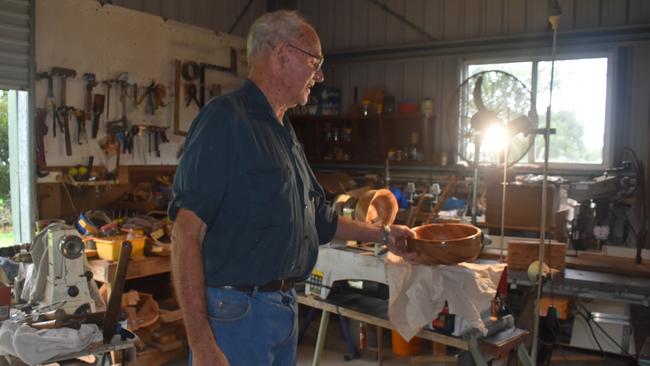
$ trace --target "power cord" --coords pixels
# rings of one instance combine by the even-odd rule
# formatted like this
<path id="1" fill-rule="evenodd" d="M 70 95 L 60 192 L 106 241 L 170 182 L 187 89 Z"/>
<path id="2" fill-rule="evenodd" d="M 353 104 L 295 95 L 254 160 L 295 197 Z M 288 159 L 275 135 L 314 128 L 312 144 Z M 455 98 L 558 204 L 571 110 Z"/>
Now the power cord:
<path id="1" fill-rule="evenodd" d="M 621 350 L 624 355 L 630 357 L 634 357 L 634 356 L 630 354 L 604 330 L 600 324 L 594 320 L 590 312 L 583 304 L 579 303 L 577 304 L 582 307 L 585 313 L 585 314 L 578 312 L 581 316 L 583 316 L 588 323 L 589 325 L 589 321 L 593 322 L 608 339 Z M 593 331 L 592 334 L 593 336 Z"/>
<path id="2" fill-rule="evenodd" d="M 591 333 L 592 337 L 596 343 L 600 351 L 603 358 L 607 363 L 608 365 L 612 365 L 611 361 L 609 359 L 603 349 L 597 337 L 591 324 L 593 320 L 591 317 L 590 313 L 588 313 L 589 315 L 588 316 L 578 311 L 578 314 L 584 318 Z"/>

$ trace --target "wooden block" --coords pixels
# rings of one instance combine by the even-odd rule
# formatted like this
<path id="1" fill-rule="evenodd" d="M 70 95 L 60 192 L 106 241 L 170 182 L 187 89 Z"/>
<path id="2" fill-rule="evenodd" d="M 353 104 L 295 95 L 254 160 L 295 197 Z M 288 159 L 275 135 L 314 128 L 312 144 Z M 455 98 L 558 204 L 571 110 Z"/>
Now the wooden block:
<path id="1" fill-rule="evenodd" d="M 508 243 L 508 252 L 507 263 L 509 269 L 527 271 L 530 264 L 539 258 L 539 240 L 510 240 Z M 544 249 L 544 262 L 552 268 L 560 271 L 564 271 L 566 264 L 565 253 L 566 255 L 566 244 L 553 241 L 546 243 Z"/>
<path id="2" fill-rule="evenodd" d="M 168 352 L 183 347 L 185 341 L 181 340 L 177 340 L 167 343 L 160 343 L 152 341 L 147 343 L 162 352 Z"/>
<path id="3" fill-rule="evenodd" d="M 122 305 L 123 307 L 132 306 L 136 306 L 140 300 L 140 297 L 138 292 L 133 290 L 122 295 Z"/>
<path id="4" fill-rule="evenodd" d="M 158 366 L 166 364 L 172 361 L 184 358 L 187 358 L 188 352 L 188 347 L 182 347 L 165 352 L 159 350 L 152 346 L 150 349 L 140 353 L 138 353 L 137 365 L 142 366 Z"/>
<path id="5" fill-rule="evenodd" d="M 179 309 L 171 311 L 170 310 L 160 309 L 160 321 L 163 323 L 170 323 L 176 321 L 183 319 L 182 318 L 181 310 Z"/>
<path id="6" fill-rule="evenodd" d="M 178 340 L 175 334 L 171 333 L 164 333 L 160 331 L 157 331 L 153 333 L 152 341 L 155 342 L 162 344 L 168 344 L 174 342 Z"/>
<path id="7" fill-rule="evenodd" d="M 539 230 L 541 219 L 541 204 L 542 186 L 534 184 L 508 184 L 506 188 L 505 227 L 510 228 L 535 231 Z M 502 189 L 502 183 L 487 183 L 486 206 L 485 221 L 487 226 L 492 227 L 500 227 L 501 223 Z M 548 185 L 547 191 L 546 227 L 553 228 L 555 224 L 555 214 L 560 204 L 553 185 Z"/>

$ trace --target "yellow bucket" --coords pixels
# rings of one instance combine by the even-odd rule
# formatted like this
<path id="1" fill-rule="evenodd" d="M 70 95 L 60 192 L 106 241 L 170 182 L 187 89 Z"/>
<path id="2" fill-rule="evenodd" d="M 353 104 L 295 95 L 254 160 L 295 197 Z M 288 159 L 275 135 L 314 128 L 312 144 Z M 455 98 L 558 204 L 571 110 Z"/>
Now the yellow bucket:
<path id="1" fill-rule="evenodd" d="M 94 238 L 96 245 L 98 256 L 103 259 L 115 261 L 118 259 L 121 246 L 121 243 L 126 240 L 127 235 L 119 235 L 117 236 L 99 238 Z M 144 250 L 146 237 L 142 236 L 136 236 L 128 239 L 132 244 L 132 249 L 131 258 L 142 257 L 144 256 Z"/>

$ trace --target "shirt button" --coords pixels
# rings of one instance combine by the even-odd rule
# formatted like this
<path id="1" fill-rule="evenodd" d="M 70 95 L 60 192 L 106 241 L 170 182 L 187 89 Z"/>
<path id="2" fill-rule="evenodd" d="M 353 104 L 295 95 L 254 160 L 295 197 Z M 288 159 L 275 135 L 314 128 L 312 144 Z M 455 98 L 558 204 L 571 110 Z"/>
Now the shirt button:
<path id="1" fill-rule="evenodd" d="M 308 209 L 308 204 L 305 204 L 304 207 L 306 209 Z"/>

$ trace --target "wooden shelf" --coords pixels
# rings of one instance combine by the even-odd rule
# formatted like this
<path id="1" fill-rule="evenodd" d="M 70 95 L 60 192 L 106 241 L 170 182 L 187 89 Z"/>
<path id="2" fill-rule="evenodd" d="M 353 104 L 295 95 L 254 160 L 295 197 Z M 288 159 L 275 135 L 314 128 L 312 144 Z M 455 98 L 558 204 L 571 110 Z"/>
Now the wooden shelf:
<path id="1" fill-rule="evenodd" d="M 379 120 L 390 121 L 417 120 L 422 120 L 425 116 L 418 114 L 410 114 L 406 115 L 394 114 L 392 115 L 372 115 L 364 116 L 360 115 L 356 116 L 346 115 L 290 115 L 289 118 L 293 123 L 297 122 L 312 121 L 317 120 L 326 122 L 349 121 L 375 121 Z"/>
<path id="2" fill-rule="evenodd" d="M 79 181 L 75 180 L 70 176 L 66 174 L 61 174 L 57 177 L 57 181 L 61 181 L 66 184 L 76 187 L 101 187 L 111 185 L 119 184 L 118 180 L 105 180 L 83 181 Z"/>
<path id="3" fill-rule="evenodd" d="M 435 118 L 417 114 L 407 115 L 351 116 L 347 115 L 335 116 L 291 116 L 298 139 L 304 144 L 305 151 L 312 164 L 362 164 L 383 165 L 388 154 L 389 150 L 401 150 L 405 152 L 411 146 L 413 137 L 417 136 L 418 152 L 428 161 L 412 161 L 406 160 L 391 162 L 391 164 L 409 166 L 427 166 L 432 165 L 431 161 L 433 153 L 432 143 Z M 349 157 L 349 160 L 326 160 L 325 157 L 337 158 Z M 346 142 L 338 140 L 345 134 Z"/>
<path id="4" fill-rule="evenodd" d="M 126 280 L 145 277 L 153 275 L 172 272 L 171 271 L 170 257 L 154 256 L 131 259 L 127 271 Z M 117 262 L 101 259 L 94 259 L 89 261 L 94 280 L 105 283 L 109 283 L 113 280 L 117 267 Z"/>

